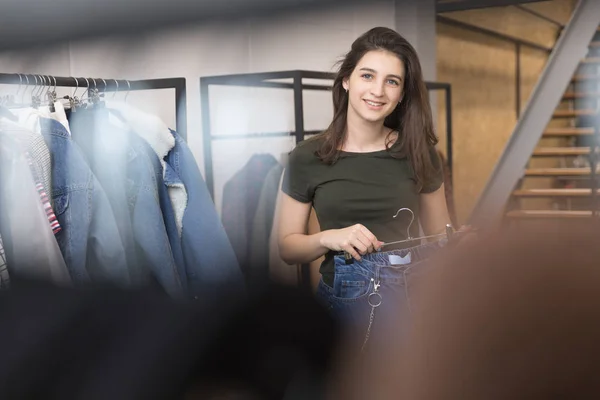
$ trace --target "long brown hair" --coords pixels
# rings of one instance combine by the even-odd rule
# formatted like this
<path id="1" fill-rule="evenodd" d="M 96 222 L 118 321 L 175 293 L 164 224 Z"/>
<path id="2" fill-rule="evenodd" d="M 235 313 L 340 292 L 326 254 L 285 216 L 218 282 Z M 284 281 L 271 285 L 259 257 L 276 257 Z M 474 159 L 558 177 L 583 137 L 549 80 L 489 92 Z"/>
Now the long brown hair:
<path id="1" fill-rule="evenodd" d="M 430 149 L 437 144 L 438 140 L 434 132 L 431 109 L 427 89 L 423 78 L 421 66 L 415 49 L 408 41 L 394 30 L 383 27 L 376 27 L 365 33 L 355 40 L 350 50 L 340 62 L 340 66 L 332 88 L 333 95 L 334 117 L 328 128 L 318 137 L 323 140 L 316 153 L 326 164 L 333 164 L 337 160 L 346 135 L 348 96 L 342 84 L 344 80 L 350 76 L 363 56 L 370 51 L 383 50 L 393 53 L 405 64 L 405 75 L 402 100 L 384 122 L 384 126 L 399 132 L 398 139 L 391 145 L 386 145 L 389 152 L 396 158 L 409 157 L 418 190 L 437 172 L 432 162 Z"/>

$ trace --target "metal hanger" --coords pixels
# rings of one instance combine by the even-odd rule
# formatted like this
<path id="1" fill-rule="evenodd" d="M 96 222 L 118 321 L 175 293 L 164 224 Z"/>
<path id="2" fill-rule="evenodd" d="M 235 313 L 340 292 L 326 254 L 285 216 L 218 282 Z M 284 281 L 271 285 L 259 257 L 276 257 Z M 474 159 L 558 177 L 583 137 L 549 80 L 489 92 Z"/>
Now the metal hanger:
<path id="1" fill-rule="evenodd" d="M 394 245 L 410 242 L 427 239 L 440 238 L 446 236 L 450 242 L 455 231 L 451 224 L 446 224 L 445 233 L 421 236 L 413 238 L 410 234 L 410 229 L 414 221 L 415 217 L 414 213 L 411 209 L 407 208 L 400 208 L 393 217 L 394 219 L 397 218 L 401 211 L 406 211 L 410 212 L 411 216 L 411 220 L 407 228 L 407 239 L 397 241 L 389 242 L 384 242 L 377 252 L 381 251 L 384 247 Z M 354 259 L 352 255 L 344 250 L 344 257 L 347 263 L 351 263 Z"/>
<path id="2" fill-rule="evenodd" d="M 24 77 L 25 75 L 26 82 L 26 86 L 23 92 L 21 100 L 21 104 L 25 104 L 25 96 L 27 89 L 27 88 L 29 85 L 29 79 L 27 75 L 25 73 Z"/>
<path id="3" fill-rule="evenodd" d="M 55 105 L 56 100 L 57 102 L 57 95 L 56 91 L 57 81 L 55 76 L 50 77 L 54 80 L 54 88 L 50 87 L 46 95 L 50 110 L 52 113 L 56 112 Z"/>
<path id="4" fill-rule="evenodd" d="M 41 105 L 40 96 L 39 94 L 42 92 L 44 87 L 42 83 L 42 76 L 40 75 L 36 75 L 36 84 L 32 93 L 32 104 L 33 108 L 37 108 Z M 39 79 L 39 85 L 38 82 L 38 77 Z"/>
<path id="5" fill-rule="evenodd" d="M 19 93 L 21 89 L 23 81 L 22 76 L 21 74 L 16 74 L 18 75 L 20 80 L 19 85 L 16 92 L 14 96 L 15 101 L 17 101 Z"/>
<path id="6" fill-rule="evenodd" d="M 116 89 L 111 99 L 114 99 L 117 94 L 119 90 L 119 84 L 117 80 L 115 78 L 114 80 L 116 85 Z"/>
<path id="7" fill-rule="evenodd" d="M 11 112 L 3 103 L 1 96 L 0 99 L 0 119 L 5 118 L 14 122 L 18 122 L 18 117 Z M 8 102 L 8 98 L 7 96 L 7 100 Z"/>
<path id="8" fill-rule="evenodd" d="M 131 90 L 131 85 L 129 80 L 126 80 L 126 81 L 128 85 L 128 90 L 125 96 L 124 101 L 125 103 L 127 100 L 127 98 Z"/>

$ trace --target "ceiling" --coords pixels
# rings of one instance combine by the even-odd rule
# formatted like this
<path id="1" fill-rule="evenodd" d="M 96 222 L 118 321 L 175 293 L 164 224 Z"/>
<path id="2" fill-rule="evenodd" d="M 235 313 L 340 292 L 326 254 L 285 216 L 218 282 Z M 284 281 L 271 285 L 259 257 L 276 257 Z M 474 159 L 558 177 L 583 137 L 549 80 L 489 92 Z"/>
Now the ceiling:
<path id="1" fill-rule="evenodd" d="M 369 0 L 167 0 L 163 1 L 147 0 L 0 0 L 0 50 L 13 49 L 70 39 L 75 39 L 108 34 L 140 32 L 141 30 L 186 23 L 230 21 L 235 18 L 271 16 L 275 13 L 314 8 L 322 9 L 329 6 Z"/>

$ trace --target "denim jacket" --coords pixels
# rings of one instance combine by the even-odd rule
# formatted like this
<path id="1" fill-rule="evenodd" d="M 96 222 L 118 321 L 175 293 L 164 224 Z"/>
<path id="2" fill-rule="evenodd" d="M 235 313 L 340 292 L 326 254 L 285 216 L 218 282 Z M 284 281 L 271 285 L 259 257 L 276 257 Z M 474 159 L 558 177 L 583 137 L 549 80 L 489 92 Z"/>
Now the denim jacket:
<path id="1" fill-rule="evenodd" d="M 183 184 L 187 192 L 188 200 L 183 217 L 181 241 L 186 267 L 189 290 L 194 294 L 211 292 L 215 294 L 219 287 L 238 288 L 243 291 L 244 285 L 243 277 L 236 256 L 218 215 L 211 197 L 191 151 L 185 142 L 175 131 L 171 131 L 175 139 L 175 146 L 169 153 L 166 160 L 165 182 L 169 185 Z"/>
<path id="2" fill-rule="evenodd" d="M 158 157 L 151 147 L 145 140 L 131 132 L 129 138 L 131 144 L 136 151 L 141 156 L 147 157 L 148 161 L 151 166 L 157 186 L 157 191 L 160 208 L 171 249 L 171 251 L 184 292 L 187 288 L 187 282 L 184 258 L 182 250 L 180 237 L 178 232 L 175 215 L 173 208 L 163 176 L 163 168 Z"/>
<path id="3" fill-rule="evenodd" d="M 52 190 L 51 195 L 55 213 L 63 230 L 55 236 L 72 279 L 75 285 L 91 282 L 109 281 L 116 284 L 126 285 L 129 281 L 124 249 L 119 237 L 116 221 L 106 194 L 86 162 L 79 148 L 70 138 L 69 134 L 61 123 L 51 119 L 40 118 L 42 134 L 50 151 L 52 160 Z"/>
<path id="4" fill-rule="evenodd" d="M 129 133 L 109 124 L 107 109 L 94 110 L 78 110 L 76 115 L 72 115 L 71 126 L 73 139 L 80 145 L 88 160 L 89 165 L 106 191 L 119 225 L 119 232 L 128 255 L 129 268 L 134 285 L 142 285 L 156 281 L 164 291 L 173 296 L 182 295 L 183 288 L 172 253 L 161 210 L 158 195 L 158 183 L 151 163 L 146 152 L 135 146 Z"/>

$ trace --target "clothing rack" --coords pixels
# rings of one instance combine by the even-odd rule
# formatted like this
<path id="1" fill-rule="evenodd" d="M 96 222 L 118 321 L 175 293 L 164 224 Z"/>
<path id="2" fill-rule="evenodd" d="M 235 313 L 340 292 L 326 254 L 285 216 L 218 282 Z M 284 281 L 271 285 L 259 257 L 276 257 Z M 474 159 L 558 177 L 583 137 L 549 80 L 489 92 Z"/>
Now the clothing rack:
<path id="1" fill-rule="evenodd" d="M 26 86 L 35 86 L 51 88 L 58 87 L 86 88 L 91 87 L 106 92 L 110 91 L 125 92 L 145 90 L 166 89 L 175 89 L 176 121 L 176 132 L 185 140 L 187 140 L 187 122 L 186 99 L 186 79 L 181 77 L 177 78 L 152 79 L 140 80 L 129 80 L 106 78 L 93 78 L 61 77 L 49 75 L 29 74 L 7 73 L 0 73 L 0 84 L 6 84 Z"/>
<path id="2" fill-rule="evenodd" d="M 262 73 L 253 73 L 200 77 L 201 112 L 202 118 L 205 175 L 206 184 L 214 200 L 214 176 L 212 146 L 213 140 L 227 140 L 294 136 L 296 144 L 304 140 L 306 136 L 319 133 L 321 131 L 304 131 L 304 111 L 303 90 L 322 91 L 328 91 L 332 89 L 331 84 L 304 84 L 303 79 L 333 81 L 336 73 L 315 71 L 295 70 Z M 259 133 L 250 133 L 235 135 L 213 135 L 211 130 L 210 111 L 210 95 L 209 90 L 210 86 L 228 86 L 272 88 L 293 90 L 294 98 L 294 107 L 295 127 L 294 131 Z M 433 91 L 441 90 L 445 91 L 447 145 L 446 154 L 448 165 L 451 173 L 453 164 L 452 149 L 452 116 L 451 87 L 450 83 L 434 82 L 425 82 L 428 90 Z M 288 80 L 288 82 L 281 82 L 281 80 Z"/>

